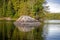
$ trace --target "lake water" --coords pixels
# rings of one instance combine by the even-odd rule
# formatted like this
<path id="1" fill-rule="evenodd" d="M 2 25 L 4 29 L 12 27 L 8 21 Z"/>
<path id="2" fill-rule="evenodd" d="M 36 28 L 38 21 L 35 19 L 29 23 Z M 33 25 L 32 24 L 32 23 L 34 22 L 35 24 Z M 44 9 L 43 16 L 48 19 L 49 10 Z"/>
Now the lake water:
<path id="1" fill-rule="evenodd" d="M 53 20 L 45 21 L 44 25 L 40 26 L 41 27 L 30 32 L 24 33 L 25 32 L 20 32 L 13 23 L 15 22 L 13 21 L 0 20 L 0 40 L 60 40 L 60 20 Z"/>
<path id="2" fill-rule="evenodd" d="M 45 37 L 45 40 L 60 40 L 60 20 L 49 20 L 44 22 L 46 23 L 44 26 L 44 33 L 43 33 Z M 47 25 L 47 23 L 48 23 L 48 24 Z"/>

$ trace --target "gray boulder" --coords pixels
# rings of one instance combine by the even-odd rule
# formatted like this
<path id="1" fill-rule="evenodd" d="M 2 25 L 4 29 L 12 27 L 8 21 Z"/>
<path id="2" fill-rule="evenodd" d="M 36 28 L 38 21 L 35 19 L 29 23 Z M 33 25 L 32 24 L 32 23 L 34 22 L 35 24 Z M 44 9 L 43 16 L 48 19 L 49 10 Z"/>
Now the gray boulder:
<path id="1" fill-rule="evenodd" d="M 26 32 L 30 31 L 36 27 L 39 27 L 40 26 L 40 22 L 39 21 L 35 19 L 30 17 L 31 16 L 21 16 L 21 17 L 17 19 L 14 23 L 15 26 L 21 31 Z"/>

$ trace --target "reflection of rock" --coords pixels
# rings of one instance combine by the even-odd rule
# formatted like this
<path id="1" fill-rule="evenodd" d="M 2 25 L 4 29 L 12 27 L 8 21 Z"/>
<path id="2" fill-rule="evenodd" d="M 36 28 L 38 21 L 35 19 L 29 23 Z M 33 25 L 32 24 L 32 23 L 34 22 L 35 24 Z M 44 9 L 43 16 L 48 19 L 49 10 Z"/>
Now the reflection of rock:
<path id="1" fill-rule="evenodd" d="M 25 31 L 26 32 L 32 30 L 30 29 L 34 29 L 34 28 L 39 26 L 40 25 L 40 21 L 39 23 L 38 20 L 35 19 L 28 16 L 21 16 L 20 18 L 16 20 L 17 21 L 13 23 L 18 27 L 18 29 L 21 31 Z"/>

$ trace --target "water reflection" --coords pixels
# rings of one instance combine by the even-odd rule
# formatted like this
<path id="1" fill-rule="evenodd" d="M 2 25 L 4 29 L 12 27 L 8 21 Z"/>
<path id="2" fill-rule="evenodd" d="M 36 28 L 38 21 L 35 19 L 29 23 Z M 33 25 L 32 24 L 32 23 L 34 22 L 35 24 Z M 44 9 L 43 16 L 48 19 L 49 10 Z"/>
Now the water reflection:
<path id="1" fill-rule="evenodd" d="M 43 26 L 42 28 L 43 25 L 40 27 L 33 30 L 29 32 L 25 32 L 27 33 L 19 31 L 17 27 L 15 27 L 13 23 L 15 22 L 13 21 L 0 20 L 0 40 L 43 40 L 43 37 L 41 36 L 43 31 Z"/>
<path id="2" fill-rule="evenodd" d="M 46 40 L 60 40 L 60 23 L 59 25 L 60 20 L 59 22 L 54 21 L 56 22 L 51 23 L 50 21 L 49 25 L 47 22 L 44 26 L 44 34 L 43 32 L 45 39 Z"/>
<path id="3" fill-rule="evenodd" d="M 13 24 L 14 21 L 8 21 L 2 20 L 4 21 L 0 21 L 0 40 L 60 40 L 60 23 L 45 23 L 43 28 L 43 24 L 42 27 L 40 24 L 40 27 L 35 29 L 36 30 L 34 30 L 30 32 L 24 33 L 25 32 L 20 32 Z M 43 31 L 43 35 L 42 33 Z"/>
<path id="4" fill-rule="evenodd" d="M 13 21 L 12 21 L 0 20 L 0 40 L 6 40 L 10 39 L 11 40 L 14 29 L 15 28 L 13 24 Z"/>
<path id="5" fill-rule="evenodd" d="M 43 22 L 48 23 L 60 23 L 60 20 L 46 20 Z"/>

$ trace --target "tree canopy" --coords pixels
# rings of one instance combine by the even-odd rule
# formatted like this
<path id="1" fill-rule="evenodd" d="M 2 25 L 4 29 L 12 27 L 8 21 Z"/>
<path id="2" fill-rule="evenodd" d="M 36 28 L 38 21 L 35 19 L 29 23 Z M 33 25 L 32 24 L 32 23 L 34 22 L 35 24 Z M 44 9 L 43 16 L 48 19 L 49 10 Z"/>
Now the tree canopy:
<path id="1" fill-rule="evenodd" d="M 0 6 L 1 4 L 0 9 L 0 16 L 2 17 L 6 17 L 17 18 L 21 16 L 22 15 L 26 15 L 36 18 L 40 17 L 41 18 L 45 17 L 44 16 L 44 9 L 43 5 L 45 1 L 46 0 L 0 0 Z"/>

